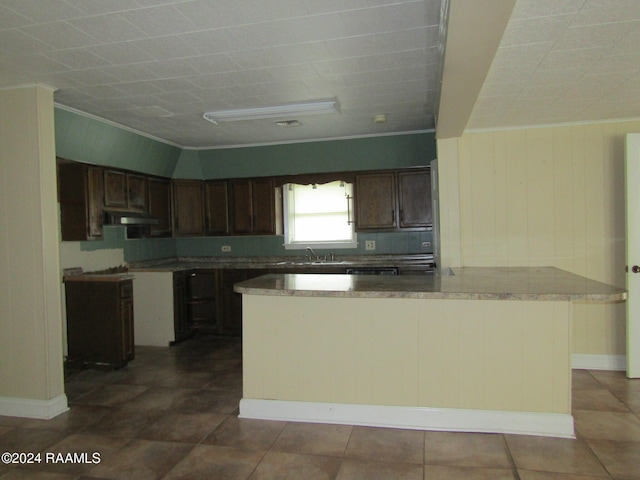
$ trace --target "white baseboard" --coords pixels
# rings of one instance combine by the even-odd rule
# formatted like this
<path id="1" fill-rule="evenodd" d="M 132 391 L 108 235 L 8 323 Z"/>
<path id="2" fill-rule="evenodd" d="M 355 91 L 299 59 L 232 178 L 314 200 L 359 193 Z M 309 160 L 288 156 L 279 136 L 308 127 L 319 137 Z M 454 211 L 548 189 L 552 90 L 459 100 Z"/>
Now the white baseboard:
<path id="1" fill-rule="evenodd" d="M 50 419 L 68 410 L 69 410 L 66 394 L 64 394 L 49 400 L 40 400 L 20 398 L 4 397 L 0 397 L 0 415 L 7 416 L 32 418 L 41 419 Z"/>
<path id="2" fill-rule="evenodd" d="M 240 403 L 240 418 L 246 418 L 301 422 L 339 424 L 407 429 L 464 432 L 499 433 L 575 438 L 573 417 L 569 414 L 541 413 L 413 407 L 344 404 L 251 399 L 242 399 Z"/>
<path id="3" fill-rule="evenodd" d="M 612 355 L 590 354 L 572 354 L 572 369 L 601 370 L 626 371 L 626 355 Z"/>

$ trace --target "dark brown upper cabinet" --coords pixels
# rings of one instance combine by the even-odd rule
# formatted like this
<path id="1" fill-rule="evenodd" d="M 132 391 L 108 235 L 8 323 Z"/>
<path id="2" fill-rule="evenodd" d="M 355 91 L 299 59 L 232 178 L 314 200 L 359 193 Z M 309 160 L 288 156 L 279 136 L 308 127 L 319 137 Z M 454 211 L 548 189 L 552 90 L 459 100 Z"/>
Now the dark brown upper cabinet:
<path id="1" fill-rule="evenodd" d="M 173 216 L 173 232 L 174 236 L 204 236 L 205 232 L 203 182 L 195 180 L 174 180 L 172 184 Z"/>
<path id="2" fill-rule="evenodd" d="M 123 209 L 127 207 L 127 174 L 121 171 L 106 169 L 108 170 L 104 170 L 104 206 L 108 208 L 116 208 Z"/>
<path id="3" fill-rule="evenodd" d="M 228 183 L 225 181 L 205 181 L 205 209 L 206 231 L 206 235 L 226 235 L 230 233 Z"/>
<path id="4" fill-rule="evenodd" d="M 396 213 L 397 208 L 396 197 L 396 177 L 395 172 L 363 174 L 356 175 L 355 193 L 356 225 L 358 230 L 369 229 L 383 229 L 396 228 L 397 224 Z"/>
<path id="5" fill-rule="evenodd" d="M 275 187 L 272 179 L 267 178 L 263 179 L 239 180 L 230 182 L 231 188 L 232 233 L 240 235 L 247 234 L 275 234 Z"/>
<path id="6" fill-rule="evenodd" d="M 430 169 L 417 169 L 416 170 L 377 172 L 356 175 L 355 193 L 356 225 L 358 231 L 377 230 L 422 230 L 432 226 L 432 215 Z"/>
<path id="7" fill-rule="evenodd" d="M 58 186 L 61 221 L 61 237 L 63 241 L 74 241 L 93 240 L 102 238 L 103 232 L 103 212 L 104 180 L 102 168 L 74 162 L 70 162 L 59 159 L 58 164 Z"/>
<path id="8" fill-rule="evenodd" d="M 146 176 L 137 174 L 129 173 L 120 170 L 106 169 L 104 172 L 104 184 L 105 188 L 104 201 L 105 208 L 124 209 L 145 212 L 148 210 L 147 202 L 148 192 L 147 194 L 148 185 Z"/>
<path id="9" fill-rule="evenodd" d="M 150 177 L 148 180 L 148 201 L 149 213 L 160 220 L 160 224 L 150 225 L 149 230 L 150 237 L 166 237 L 171 236 L 172 232 L 171 203 L 171 181 L 167 179 Z"/>
<path id="10" fill-rule="evenodd" d="M 432 212 L 431 183 L 430 170 L 423 170 L 419 171 L 406 171 L 398 173 L 399 214 L 400 228 L 424 227 L 428 227 L 432 226 Z"/>
<path id="11" fill-rule="evenodd" d="M 148 179 L 146 176 L 133 174 L 127 174 L 127 209 L 143 212 L 148 212 Z"/>

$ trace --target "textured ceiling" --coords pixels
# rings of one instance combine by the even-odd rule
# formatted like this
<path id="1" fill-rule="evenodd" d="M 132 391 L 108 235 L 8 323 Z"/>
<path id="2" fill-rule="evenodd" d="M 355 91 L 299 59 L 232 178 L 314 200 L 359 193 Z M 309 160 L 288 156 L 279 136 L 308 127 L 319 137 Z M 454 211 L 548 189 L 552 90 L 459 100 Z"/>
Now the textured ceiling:
<path id="1" fill-rule="evenodd" d="M 39 83 L 54 87 L 57 105 L 79 110 L 181 146 L 206 147 L 270 143 L 427 130 L 435 128 L 441 72 L 440 22 L 441 0 L 0 0 L 0 88 Z M 473 129 L 640 117 L 640 3 L 636 0 L 518 0 L 467 127 Z M 273 120 L 251 121 L 216 126 L 202 119 L 204 111 L 282 104 L 336 97 L 341 113 L 300 117 L 302 127 L 278 128 Z M 373 123 L 377 114 L 387 114 L 387 123 Z M 486 0 L 473 0 L 474 7 Z"/>
<path id="2" fill-rule="evenodd" d="M 470 129 L 640 118 L 640 0 L 517 0 L 515 7 L 475 107 L 467 125 Z"/>

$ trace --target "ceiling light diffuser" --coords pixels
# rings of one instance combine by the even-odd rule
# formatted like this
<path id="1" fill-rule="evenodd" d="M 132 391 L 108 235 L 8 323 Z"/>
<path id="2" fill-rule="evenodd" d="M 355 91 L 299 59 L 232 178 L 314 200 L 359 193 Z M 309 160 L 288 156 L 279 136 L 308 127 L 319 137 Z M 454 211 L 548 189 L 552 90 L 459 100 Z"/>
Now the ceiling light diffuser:
<path id="1" fill-rule="evenodd" d="M 338 113 L 337 101 L 333 99 L 331 100 L 326 100 L 292 104 L 260 107 L 213 111 L 204 113 L 203 118 L 215 124 L 237 121 L 266 119 L 273 118 L 279 118 L 305 115 L 309 115 L 333 113 Z"/>

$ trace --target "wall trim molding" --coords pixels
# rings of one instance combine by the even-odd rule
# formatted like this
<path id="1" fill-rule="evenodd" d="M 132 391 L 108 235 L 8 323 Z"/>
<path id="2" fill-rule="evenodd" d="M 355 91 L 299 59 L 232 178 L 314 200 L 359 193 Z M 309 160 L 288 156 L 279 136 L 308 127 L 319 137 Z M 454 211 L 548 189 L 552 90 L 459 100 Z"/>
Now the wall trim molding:
<path id="1" fill-rule="evenodd" d="M 301 422 L 339 424 L 406 429 L 466 432 L 517 434 L 568 438 L 575 438 L 573 417 L 569 414 L 480 410 L 399 406 L 345 404 L 253 399 L 242 399 L 240 403 L 240 418 L 244 418 Z"/>
<path id="2" fill-rule="evenodd" d="M 626 371 L 626 355 L 596 354 L 572 354 L 572 369 L 599 370 Z"/>
<path id="3" fill-rule="evenodd" d="M 65 393 L 49 400 L 39 400 L 26 398 L 4 397 L 0 397 L 0 415 L 6 416 L 21 417 L 40 419 L 50 419 L 69 410 L 67 398 Z"/>

